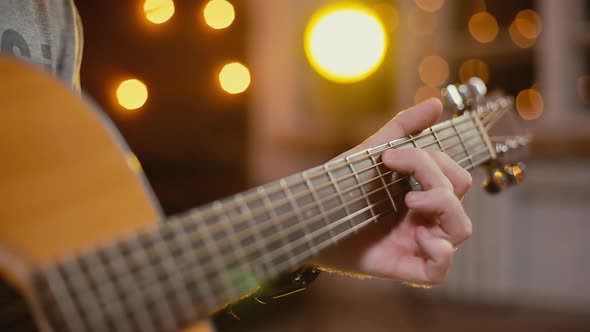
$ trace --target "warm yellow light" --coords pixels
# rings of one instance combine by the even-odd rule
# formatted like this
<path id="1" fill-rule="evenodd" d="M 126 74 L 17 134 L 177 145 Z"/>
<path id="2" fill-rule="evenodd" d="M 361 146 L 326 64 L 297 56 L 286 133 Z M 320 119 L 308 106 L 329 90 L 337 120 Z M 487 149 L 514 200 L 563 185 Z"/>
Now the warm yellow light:
<path id="1" fill-rule="evenodd" d="M 416 3 L 419 8 L 425 11 L 430 12 L 435 12 L 439 10 L 444 4 L 444 0 L 415 0 Z"/>
<path id="2" fill-rule="evenodd" d="M 528 39 L 536 39 L 540 34 L 542 30 L 541 20 L 538 14 L 532 10 L 528 9 L 519 12 L 516 17 L 514 21 L 515 26 L 519 33 L 524 37 Z"/>
<path id="3" fill-rule="evenodd" d="M 480 12 L 473 15 L 470 19 L 468 25 L 469 30 L 471 34 L 474 39 L 481 43 L 487 43 L 491 42 L 495 40 L 498 34 L 499 30 L 498 24 L 494 16 L 487 12 Z"/>
<path id="4" fill-rule="evenodd" d="M 425 57 L 421 62 L 419 66 L 419 75 L 422 81 L 429 86 L 436 87 L 441 85 L 447 81 L 449 77 L 449 66 L 447 62 L 441 57 L 436 55 Z"/>
<path id="5" fill-rule="evenodd" d="M 516 104 L 517 110 L 521 117 L 526 120 L 532 120 L 536 119 L 541 116 L 544 110 L 544 101 L 542 95 L 537 91 L 533 89 L 526 89 L 519 93 L 516 99 Z"/>
<path id="6" fill-rule="evenodd" d="M 590 75 L 584 75 L 580 77 L 579 77 L 577 81 L 577 88 L 578 94 L 580 98 L 584 103 L 589 104 L 590 104 Z"/>
<path id="7" fill-rule="evenodd" d="M 147 88 L 145 84 L 139 80 L 135 79 L 129 79 L 120 83 L 116 91 L 116 96 L 119 104 L 123 107 L 129 110 L 137 109 L 143 106 L 147 100 L 148 96 L 148 92 Z"/>
<path id="8" fill-rule="evenodd" d="M 461 83 L 466 83 L 472 77 L 477 77 L 486 83 L 489 81 L 489 69 L 487 64 L 481 60 L 477 59 L 469 59 L 462 64 L 459 71 Z"/>
<path id="9" fill-rule="evenodd" d="M 533 47 L 536 43 L 536 39 L 530 39 L 521 34 L 521 33 L 516 24 L 516 22 L 514 22 L 510 25 L 509 29 L 509 33 L 512 41 L 519 47 L 524 49 Z"/>
<path id="10" fill-rule="evenodd" d="M 208 25 L 215 29 L 221 29 L 226 28 L 232 24 L 235 18 L 235 13 L 234 8 L 232 4 L 225 0 L 212 0 L 207 3 L 204 9 L 203 13 L 205 21 Z"/>
<path id="11" fill-rule="evenodd" d="M 416 93 L 414 97 L 414 102 L 417 104 L 433 97 L 438 98 L 442 100 L 440 89 L 426 85 L 417 89 Z"/>
<path id="12" fill-rule="evenodd" d="M 356 4 L 341 4 L 324 7 L 313 16 L 306 28 L 304 39 L 305 53 L 313 68 L 324 77 L 335 82 L 346 83 L 360 81 L 375 72 L 384 59 L 387 44 L 386 33 L 382 22 L 377 18 L 376 14 L 366 7 Z"/>
<path id="13" fill-rule="evenodd" d="M 225 65 L 222 69 L 219 74 L 219 80 L 221 88 L 227 92 L 231 94 L 236 94 L 244 92 L 249 86 L 251 82 L 251 78 L 250 73 L 247 67 L 237 62 L 233 62 Z"/>
<path id="14" fill-rule="evenodd" d="M 146 0 L 143 7 L 146 18 L 153 23 L 158 24 L 164 23 L 170 19 L 173 15 L 175 11 L 175 7 L 172 0 Z"/>

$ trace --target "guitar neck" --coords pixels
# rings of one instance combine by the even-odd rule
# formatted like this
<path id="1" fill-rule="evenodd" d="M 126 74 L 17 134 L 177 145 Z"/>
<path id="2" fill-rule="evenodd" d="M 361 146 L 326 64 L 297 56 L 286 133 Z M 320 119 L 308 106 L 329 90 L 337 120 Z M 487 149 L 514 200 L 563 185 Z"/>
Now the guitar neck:
<path id="1" fill-rule="evenodd" d="M 156 227 L 146 229 L 111 243 L 67 259 L 40 272 L 36 284 L 40 297 L 48 309 L 49 321 L 59 331 L 109 330 L 174 331 L 205 316 L 211 311 L 257 288 L 260 283 L 298 266 L 320 251 L 386 215 L 403 209 L 403 196 L 410 190 L 407 177 L 391 172 L 381 162 L 381 153 L 388 149 L 417 148 L 443 151 L 463 167 L 468 170 L 489 160 L 493 152 L 487 142 L 485 132 L 470 113 L 433 126 L 420 133 L 390 142 L 215 202 L 188 212 Z"/>

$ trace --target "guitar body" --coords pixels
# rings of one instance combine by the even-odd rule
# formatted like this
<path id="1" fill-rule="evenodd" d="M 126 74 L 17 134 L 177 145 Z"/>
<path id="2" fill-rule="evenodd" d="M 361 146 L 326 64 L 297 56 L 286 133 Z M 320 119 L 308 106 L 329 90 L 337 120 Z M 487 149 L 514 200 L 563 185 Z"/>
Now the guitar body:
<path id="1" fill-rule="evenodd" d="M 162 216 L 151 192 L 144 179 L 137 158 L 122 145 L 114 127 L 105 124 L 97 113 L 69 89 L 38 69 L 11 58 L 0 57 L 0 110 L 2 117 L 0 124 L 0 150 L 2 157 L 0 164 L 0 279 L 30 303 L 22 309 L 35 308 L 35 301 L 30 292 L 29 282 L 32 271 L 38 267 L 48 265 L 68 255 L 120 237 L 125 234 L 162 220 Z M 207 331 L 208 323 L 192 326 L 191 331 Z M 9 321 L 4 307 L 0 307 L 0 316 Z M 14 312 L 15 306 L 8 304 Z M 18 317 L 26 316 L 15 312 Z"/>

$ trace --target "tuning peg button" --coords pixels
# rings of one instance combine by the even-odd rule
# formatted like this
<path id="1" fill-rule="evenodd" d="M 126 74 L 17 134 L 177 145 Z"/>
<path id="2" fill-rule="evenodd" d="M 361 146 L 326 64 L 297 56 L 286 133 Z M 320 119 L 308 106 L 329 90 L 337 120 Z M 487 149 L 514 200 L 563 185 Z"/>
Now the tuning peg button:
<path id="1" fill-rule="evenodd" d="M 488 177 L 484 182 L 483 185 L 486 191 L 491 194 L 496 194 L 504 190 L 508 186 L 509 180 L 508 176 L 500 169 L 494 169 Z"/>
<path id="2" fill-rule="evenodd" d="M 512 185 L 516 184 L 521 183 L 524 178 L 524 174 L 526 167 L 525 163 L 520 162 L 515 165 L 513 164 L 508 164 L 504 166 L 504 172 L 508 178 L 509 184 Z"/>
<path id="3" fill-rule="evenodd" d="M 448 85 L 443 93 L 446 100 L 446 103 L 451 109 L 455 114 L 460 115 L 465 109 L 465 105 L 461 94 L 458 89 L 455 85 Z"/>

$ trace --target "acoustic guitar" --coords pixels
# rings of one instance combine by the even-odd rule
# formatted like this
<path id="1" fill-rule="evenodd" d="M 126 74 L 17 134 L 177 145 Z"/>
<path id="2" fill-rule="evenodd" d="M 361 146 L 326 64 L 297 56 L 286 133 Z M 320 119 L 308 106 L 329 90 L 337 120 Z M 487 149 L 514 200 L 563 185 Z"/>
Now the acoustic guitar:
<path id="1" fill-rule="evenodd" d="M 485 97 L 485 85 L 475 78 L 465 85 L 447 87 L 446 96 L 464 113 L 423 131 L 246 191 L 164 220 L 144 179 L 136 158 L 124 146 L 116 131 L 75 93 L 38 69 L 11 58 L 0 58 L 0 138 L 0 203 L 0 331 L 170 331 L 207 329 L 206 319 L 211 312 L 257 289 L 261 283 L 298 267 L 317 252 L 403 208 L 403 196 L 411 187 L 406 176 L 391 173 L 379 159 L 384 150 L 413 147 L 442 150 L 468 171 L 482 164 L 490 169 L 490 189 L 519 181 L 519 166 L 493 166 L 500 152 L 527 144 L 526 136 L 494 138 L 488 134 L 494 123 L 512 108 L 512 98 L 500 95 Z"/>

